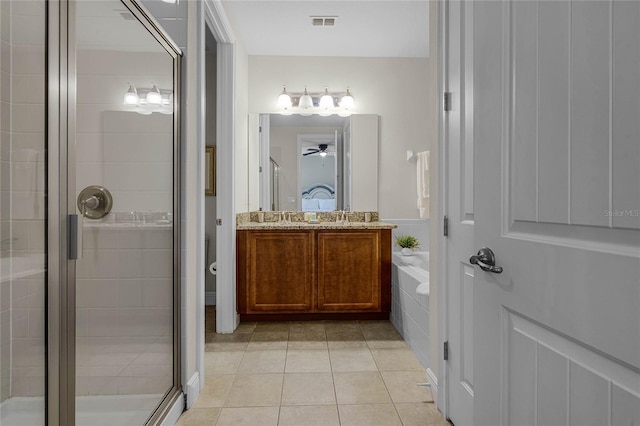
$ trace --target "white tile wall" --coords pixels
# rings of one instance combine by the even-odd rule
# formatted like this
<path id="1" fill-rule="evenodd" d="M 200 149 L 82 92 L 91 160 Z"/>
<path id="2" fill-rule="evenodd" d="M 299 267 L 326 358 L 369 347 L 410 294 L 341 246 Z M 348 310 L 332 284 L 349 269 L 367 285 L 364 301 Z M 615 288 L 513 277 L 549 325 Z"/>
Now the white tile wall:
<path id="1" fill-rule="evenodd" d="M 0 189 L 0 239 L 4 241 L 2 245 L 4 266 L 11 272 L 12 277 L 0 284 L 0 401 L 13 396 L 36 396 L 44 394 L 44 314 L 45 282 L 43 258 L 45 235 L 44 221 L 45 214 L 44 191 L 44 124 L 45 108 L 44 104 L 45 60 L 44 49 L 45 13 L 44 0 L 26 2 L 1 2 L 0 9 L 0 116 L 1 137 L 0 167 L 2 171 Z M 36 259 L 26 272 L 24 258 Z M 3 270 L 2 276 L 7 276 L 7 270 Z"/>
<path id="2" fill-rule="evenodd" d="M 123 105 L 123 96 L 130 82 L 138 87 L 151 87 L 151 81 L 163 89 L 170 89 L 172 85 L 171 61 L 165 53 L 116 52 L 89 50 L 79 50 L 78 55 L 77 163 L 76 188 L 77 194 L 88 185 L 102 185 L 111 191 L 114 198 L 113 211 L 126 212 L 172 211 L 173 163 L 173 116 L 160 114 L 142 115 Z"/>
<path id="3" fill-rule="evenodd" d="M 172 349 L 171 340 L 173 331 L 172 228 L 126 223 L 118 226 L 112 223 L 88 228 L 84 234 L 84 258 L 78 262 L 77 304 L 78 308 L 78 378 L 77 388 L 80 395 L 120 395 L 136 392 L 154 394 L 163 393 L 171 385 L 172 363 Z"/>

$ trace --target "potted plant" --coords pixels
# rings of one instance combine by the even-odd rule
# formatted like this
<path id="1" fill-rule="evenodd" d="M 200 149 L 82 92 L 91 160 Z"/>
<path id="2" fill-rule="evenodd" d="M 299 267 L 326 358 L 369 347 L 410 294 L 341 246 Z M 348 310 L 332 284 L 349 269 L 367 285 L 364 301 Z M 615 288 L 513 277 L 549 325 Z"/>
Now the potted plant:
<path id="1" fill-rule="evenodd" d="M 412 251 L 420 247 L 420 244 L 416 238 L 412 236 L 408 235 L 403 235 L 396 237 L 395 242 L 396 245 L 402 248 L 401 254 L 407 256 L 412 254 Z"/>

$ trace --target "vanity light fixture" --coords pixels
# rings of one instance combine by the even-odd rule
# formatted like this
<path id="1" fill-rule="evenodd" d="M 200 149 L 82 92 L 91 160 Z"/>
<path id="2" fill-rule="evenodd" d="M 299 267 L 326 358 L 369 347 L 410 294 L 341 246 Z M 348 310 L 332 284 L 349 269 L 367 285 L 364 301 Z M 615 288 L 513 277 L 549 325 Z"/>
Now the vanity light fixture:
<path id="1" fill-rule="evenodd" d="M 350 89 L 348 88 L 345 96 L 343 96 L 339 103 L 340 110 L 339 115 L 345 117 L 350 116 L 352 111 L 354 107 L 354 100 L 350 93 Z"/>
<path id="2" fill-rule="evenodd" d="M 291 108 L 292 104 L 291 97 L 287 94 L 286 89 L 286 85 L 283 85 L 283 90 L 278 99 L 278 100 L 277 104 L 279 109 L 287 110 Z"/>
<path id="3" fill-rule="evenodd" d="M 124 105 L 138 105 L 140 100 L 139 95 L 138 97 L 137 91 L 134 85 L 133 85 L 129 83 L 129 87 L 127 91 L 124 96 Z"/>
<path id="4" fill-rule="evenodd" d="M 147 93 L 146 98 L 146 103 L 152 105 L 162 105 L 162 96 L 159 89 L 158 89 L 157 85 L 153 84 L 153 88 Z"/>
<path id="5" fill-rule="evenodd" d="M 172 90 L 166 90 L 158 88 L 156 84 L 152 83 L 152 88 L 136 88 L 135 84 L 128 83 L 128 89 L 124 95 L 123 104 L 128 107 L 133 107 L 134 109 L 128 109 L 144 115 L 148 115 L 154 112 L 159 112 L 165 114 L 172 114 L 174 101 Z"/>
<path id="6" fill-rule="evenodd" d="M 298 105 L 299 113 L 306 116 L 313 114 L 313 107 L 314 107 L 312 98 L 309 94 L 306 87 L 305 87 L 303 95 L 299 99 Z"/>
<path id="7" fill-rule="evenodd" d="M 286 86 L 278 97 L 277 106 L 280 114 L 284 115 L 297 114 L 305 116 L 316 114 L 323 116 L 328 116 L 334 114 L 338 114 L 343 117 L 349 117 L 353 111 L 355 104 L 349 88 L 344 92 L 338 93 L 329 91 L 327 86 L 323 93 L 309 93 L 306 86 L 303 93 L 287 93 Z"/>
<path id="8" fill-rule="evenodd" d="M 333 110 L 335 106 L 333 98 L 329 93 L 327 88 L 325 88 L 325 94 L 320 98 L 319 107 L 320 111 L 317 113 L 321 116 L 328 116 L 333 114 Z"/>
<path id="9" fill-rule="evenodd" d="M 334 107 L 334 102 L 332 97 L 329 93 L 328 90 L 328 86 L 327 88 L 326 86 L 324 95 L 321 98 L 319 103 L 319 107 L 322 109 L 329 109 Z"/>

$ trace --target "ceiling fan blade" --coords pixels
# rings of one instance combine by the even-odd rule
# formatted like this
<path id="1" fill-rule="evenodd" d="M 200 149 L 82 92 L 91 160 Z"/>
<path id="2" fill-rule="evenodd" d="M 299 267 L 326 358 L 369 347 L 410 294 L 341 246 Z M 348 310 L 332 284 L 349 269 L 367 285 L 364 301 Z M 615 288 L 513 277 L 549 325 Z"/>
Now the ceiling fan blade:
<path id="1" fill-rule="evenodd" d="M 304 156 L 312 155 L 317 153 L 321 151 L 318 150 L 316 150 L 309 152 L 301 154 Z"/>

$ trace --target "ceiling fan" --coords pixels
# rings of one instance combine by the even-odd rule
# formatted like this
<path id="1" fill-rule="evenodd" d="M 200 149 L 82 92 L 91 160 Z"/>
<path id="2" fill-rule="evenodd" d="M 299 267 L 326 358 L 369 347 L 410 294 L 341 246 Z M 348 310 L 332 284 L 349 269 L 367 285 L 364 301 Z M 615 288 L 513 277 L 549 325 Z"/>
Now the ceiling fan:
<path id="1" fill-rule="evenodd" d="M 317 148 L 307 148 L 307 152 L 301 155 L 306 156 L 316 154 L 321 154 L 319 155 L 324 156 L 329 152 L 334 152 L 333 150 L 329 151 L 328 152 L 329 145 L 327 144 L 319 144 Z"/>

